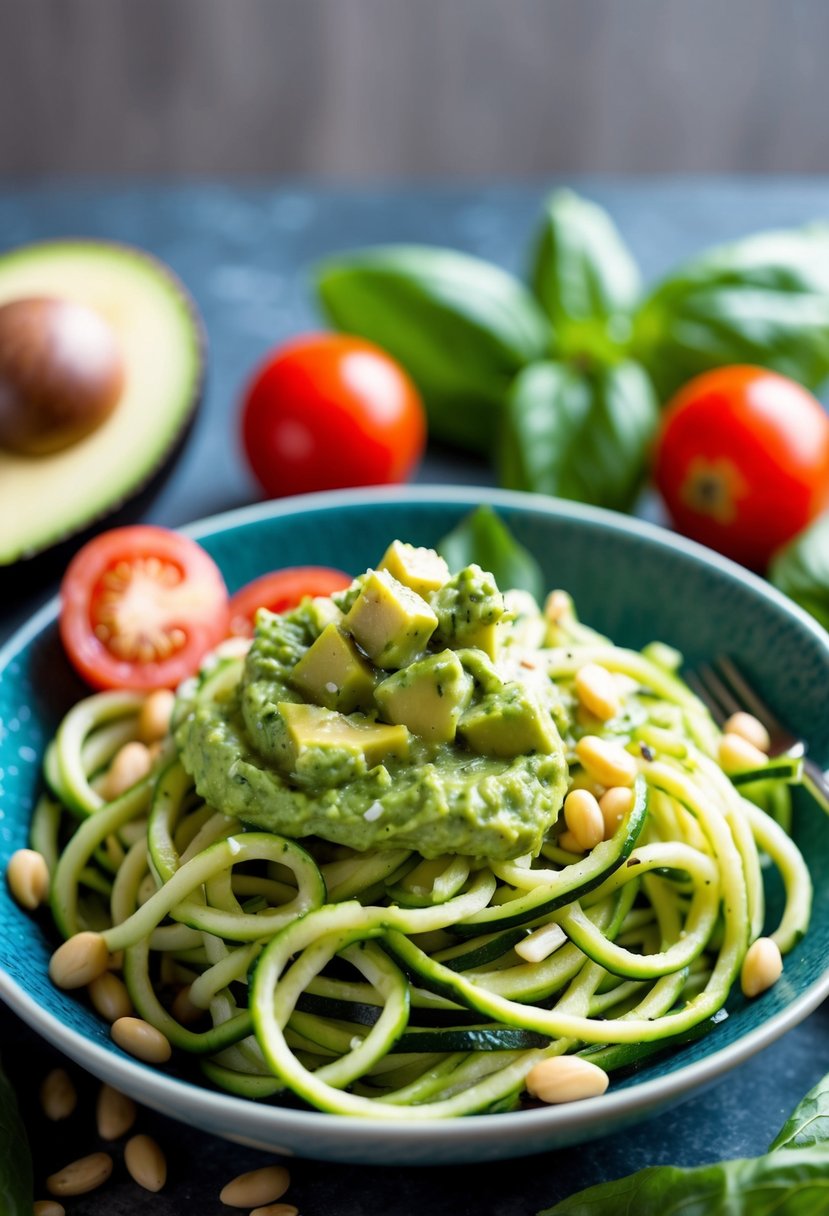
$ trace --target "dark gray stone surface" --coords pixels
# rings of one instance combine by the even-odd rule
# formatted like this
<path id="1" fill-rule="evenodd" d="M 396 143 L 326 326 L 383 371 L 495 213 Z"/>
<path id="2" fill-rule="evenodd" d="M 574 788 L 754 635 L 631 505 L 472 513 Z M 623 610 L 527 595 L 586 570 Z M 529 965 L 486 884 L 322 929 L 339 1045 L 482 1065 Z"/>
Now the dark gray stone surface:
<path id="1" fill-rule="evenodd" d="M 0 190 L 0 247 L 70 234 L 133 241 L 168 261 L 188 285 L 203 313 L 210 340 L 209 386 L 204 408 L 176 471 L 143 518 L 172 527 L 256 499 L 237 440 L 238 398 L 251 369 L 271 345 L 317 323 L 309 289 L 309 266 L 332 250 L 395 239 L 453 244 L 517 270 L 524 262 L 532 225 L 546 188 L 543 184 L 454 189 L 349 191 L 288 187 L 206 185 L 170 188 L 146 184 L 129 188 L 87 184 Z M 578 1188 L 654 1163 L 689 1164 L 764 1151 L 792 1106 L 829 1068 L 829 1011 L 824 1007 L 784 1039 L 732 1072 L 725 1081 L 665 1115 L 595 1143 L 532 1159 L 449 1169 L 394 1170 L 294 1162 L 290 1198 L 305 1216 L 464 1216 L 528 1216 Z M 629 182 L 586 179 L 573 184 L 610 208 L 649 279 L 704 245 L 763 228 L 806 222 L 829 214 L 829 180 L 682 180 Z M 121 1170 L 103 1192 L 68 1203 L 68 1212 L 77 1216 L 172 1216 L 184 1212 L 219 1215 L 218 1191 L 229 1177 L 263 1162 L 262 1156 L 146 1113 L 141 1126 L 163 1142 L 171 1162 L 170 1183 L 160 1196 L 141 1192 Z M 82 1084 L 83 1104 L 69 1125 L 50 1126 L 37 1120 L 35 1086 L 54 1061 L 50 1050 L 8 1013 L 0 1012 L 0 1048 L 30 1114 L 39 1177 L 94 1145 L 93 1084 Z M 493 478 L 482 461 L 432 450 L 418 477 L 425 482 L 489 483 Z M 55 585 L 57 570 L 47 571 L 38 589 L 0 609 L 0 642 Z"/>

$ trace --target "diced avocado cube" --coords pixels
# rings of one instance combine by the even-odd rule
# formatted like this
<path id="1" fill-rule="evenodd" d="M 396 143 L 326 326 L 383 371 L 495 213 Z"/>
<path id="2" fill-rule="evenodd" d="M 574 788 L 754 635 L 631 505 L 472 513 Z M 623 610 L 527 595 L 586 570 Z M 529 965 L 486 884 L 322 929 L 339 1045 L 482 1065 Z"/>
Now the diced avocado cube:
<path id="1" fill-rule="evenodd" d="M 436 615 L 425 601 L 408 587 L 399 582 L 386 571 L 371 570 L 364 577 L 364 582 L 343 623 L 344 628 L 352 634 L 358 644 L 377 665 L 385 669 L 402 668 L 425 648 L 438 623 Z"/>
<path id="2" fill-rule="evenodd" d="M 409 734 L 405 726 L 377 723 L 353 715 L 349 716 L 314 705 L 281 701 L 276 707 L 283 726 L 283 767 L 298 783 L 329 787 L 350 781 L 391 757 L 406 759 L 409 748 Z"/>
<path id="3" fill-rule="evenodd" d="M 375 680 L 373 670 L 358 650 L 352 638 L 333 623 L 326 626 L 292 670 L 289 683 L 307 699 L 329 709 L 349 713 L 356 709 L 371 708 Z"/>
<path id="4" fill-rule="evenodd" d="M 482 650 L 494 660 L 497 654 L 497 626 L 505 612 L 503 598 L 492 575 L 473 563 L 457 573 L 438 591 L 429 598 L 438 619 L 437 640 L 453 648 L 472 647 Z"/>
<path id="5" fill-rule="evenodd" d="M 311 598 L 309 606 L 310 614 L 321 633 L 328 624 L 340 624 L 344 615 L 329 596 L 319 596 Z"/>
<path id="6" fill-rule="evenodd" d="M 506 683 L 500 691 L 489 693 L 462 714 L 457 729 L 472 749 L 481 754 L 506 758 L 533 753 L 552 753 L 560 747 L 560 739 L 555 725 L 549 713 L 535 693 L 519 683 Z"/>
<path id="7" fill-rule="evenodd" d="M 493 662 L 482 650 L 475 648 L 462 648 L 455 651 L 465 671 L 472 677 L 476 693 L 481 694 L 500 690 L 503 686 L 505 680 L 498 673 Z"/>
<path id="8" fill-rule="evenodd" d="M 304 641 L 308 642 L 317 638 L 330 623 L 338 624 L 342 622 L 343 614 L 330 597 L 305 597 L 300 604 L 291 610 L 289 615 L 292 622 L 304 631 Z"/>
<path id="9" fill-rule="evenodd" d="M 377 569 L 387 571 L 401 583 L 407 586 L 424 598 L 438 590 L 450 577 L 449 569 L 444 559 L 433 549 L 413 546 L 395 539 L 387 549 Z"/>
<path id="10" fill-rule="evenodd" d="M 465 671 L 457 655 L 448 649 L 440 653 L 417 661 L 383 680 L 375 690 L 375 701 L 382 715 L 391 722 L 404 724 L 410 731 L 432 742 L 450 742 L 454 740 L 460 715 L 471 699 L 473 680 Z"/>

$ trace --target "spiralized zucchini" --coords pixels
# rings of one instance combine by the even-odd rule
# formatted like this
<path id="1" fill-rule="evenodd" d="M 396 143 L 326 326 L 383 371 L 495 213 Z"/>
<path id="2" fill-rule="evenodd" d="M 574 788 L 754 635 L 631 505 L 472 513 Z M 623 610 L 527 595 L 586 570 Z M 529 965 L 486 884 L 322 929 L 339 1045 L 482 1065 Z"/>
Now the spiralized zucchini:
<path id="1" fill-rule="evenodd" d="M 563 818 L 548 832 L 540 855 L 507 862 L 455 856 L 426 860 L 404 849 L 358 853 L 311 837 L 299 842 L 248 827 L 201 802 L 170 738 L 159 750 L 151 774 L 112 801 L 104 802 L 100 786 L 116 750 L 136 735 L 140 696 L 116 693 L 92 696 L 69 712 L 45 758 L 47 791 L 36 807 L 30 837 L 52 870 L 51 903 L 56 928 L 64 938 L 86 929 L 101 931 L 112 956 L 123 951 L 123 975 L 136 1011 L 180 1050 L 198 1055 L 208 1082 L 252 1099 L 302 1100 L 324 1112 L 410 1121 L 507 1110 L 520 1106 L 528 1071 L 544 1058 L 578 1052 L 610 1072 L 713 1029 L 721 1018 L 749 946 L 765 929 L 763 858 L 781 873 L 786 899 L 782 919 L 769 931 L 782 952 L 790 950 L 808 928 L 812 884 L 804 860 L 777 820 L 786 817 L 791 769 L 779 766 L 751 774 L 752 803 L 716 764 L 718 732 L 703 706 L 664 661 L 665 647 L 638 653 L 616 647 L 559 610 L 553 620 L 530 608 L 506 655 L 515 671 L 530 652 L 536 676 L 554 681 L 572 723 L 566 741 L 571 784 L 590 786 L 574 749 L 583 734 L 599 735 L 623 745 L 638 769 L 632 803 L 610 836 L 582 855 L 562 836 Z M 574 691 L 576 676 L 590 662 L 614 674 L 622 710 L 604 724 L 584 711 Z M 228 698 L 241 676 L 242 660 L 218 660 L 186 697 Z M 182 989 L 203 1018 L 185 1026 L 172 1011 Z"/>

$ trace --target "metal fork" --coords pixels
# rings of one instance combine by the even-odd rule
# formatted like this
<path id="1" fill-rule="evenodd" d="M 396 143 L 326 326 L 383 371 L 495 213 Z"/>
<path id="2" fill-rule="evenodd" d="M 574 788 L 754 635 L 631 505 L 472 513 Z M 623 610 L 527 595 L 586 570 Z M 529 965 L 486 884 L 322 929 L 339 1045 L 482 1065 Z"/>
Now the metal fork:
<path id="1" fill-rule="evenodd" d="M 802 759 L 802 784 L 821 806 L 829 814 L 829 779 L 817 763 L 807 756 L 807 744 L 784 726 L 751 686 L 732 660 L 726 656 L 720 656 L 710 664 L 703 664 L 685 675 L 686 682 L 707 707 L 720 727 L 731 715 L 739 711 L 749 712 L 765 726 L 771 741 L 770 756 Z"/>

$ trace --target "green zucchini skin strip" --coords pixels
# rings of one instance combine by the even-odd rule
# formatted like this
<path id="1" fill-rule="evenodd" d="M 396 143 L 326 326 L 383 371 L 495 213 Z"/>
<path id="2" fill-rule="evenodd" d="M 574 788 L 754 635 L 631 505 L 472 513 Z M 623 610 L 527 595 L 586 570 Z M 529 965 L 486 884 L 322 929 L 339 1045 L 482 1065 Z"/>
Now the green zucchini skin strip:
<path id="1" fill-rule="evenodd" d="M 64 804 L 81 816 L 91 815 L 103 805 L 104 799 L 90 786 L 82 755 L 84 743 L 93 730 L 119 718 L 136 714 L 145 700 L 142 694 L 118 691 L 98 693 L 81 701 L 68 712 L 60 724 L 56 737 L 55 764 L 52 775 L 58 786 L 56 792 Z"/>
<path id="2" fill-rule="evenodd" d="M 451 927 L 451 931 L 459 936 L 474 936 L 487 930 L 506 929 L 558 910 L 600 886 L 629 856 L 644 825 L 648 809 L 648 787 L 642 778 L 636 778 L 634 804 L 611 838 L 597 845 L 585 859 L 557 872 L 550 872 L 549 880 L 541 883 L 526 895 L 512 900 L 505 904 L 489 908 Z M 494 874 L 502 872 L 502 866 L 491 865 Z"/>
<path id="3" fill-rule="evenodd" d="M 704 950 L 713 930 L 718 916 L 720 893 L 718 870 L 712 860 L 695 850 L 678 843 L 647 845 L 633 851 L 624 867 L 613 876 L 626 876 L 634 866 L 637 878 L 647 871 L 671 866 L 689 872 L 696 879 L 693 899 L 683 933 L 669 949 L 648 955 L 638 955 L 616 944 L 596 929 L 576 902 L 558 921 L 567 936 L 588 956 L 612 974 L 631 979 L 648 979 L 671 973 L 689 965 Z"/>
<path id="4" fill-rule="evenodd" d="M 324 883 L 320 872 L 310 855 L 293 841 L 267 833 L 251 833 L 229 837 L 210 846 L 182 866 L 127 920 L 107 931 L 104 936 L 110 953 L 134 945 L 151 932 L 167 914 L 191 926 L 233 941 L 246 942 L 257 941 L 285 925 L 312 908 L 321 906 L 325 897 Z M 204 883 L 233 865 L 250 860 L 268 860 L 289 866 L 298 878 L 299 887 L 296 898 L 284 906 L 259 914 L 227 912 L 201 904 L 191 897 Z"/>
<path id="5" fill-rule="evenodd" d="M 801 854 L 791 839 L 776 822 L 750 803 L 746 802 L 744 808 L 759 846 L 772 858 L 782 877 L 786 894 L 786 902 L 782 919 L 776 930 L 770 935 L 784 955 L 800 941 L 807 931 L 811 912 L 813 889 L 811 877 Z"/>
<path id="6" fill-rule="evenodd" d="M 148 776 L 111 803 L 102 806 L 84 820 L 64 849 L 58 861 L 51 886 L 51 911 L 57 927 L 66 939 L 79 931 L 77 911 L 77 886 L 80 874 L 94 852 L 106 838 L 134 818 L 142 814 L 150 802 L 152 777 Z"/>

